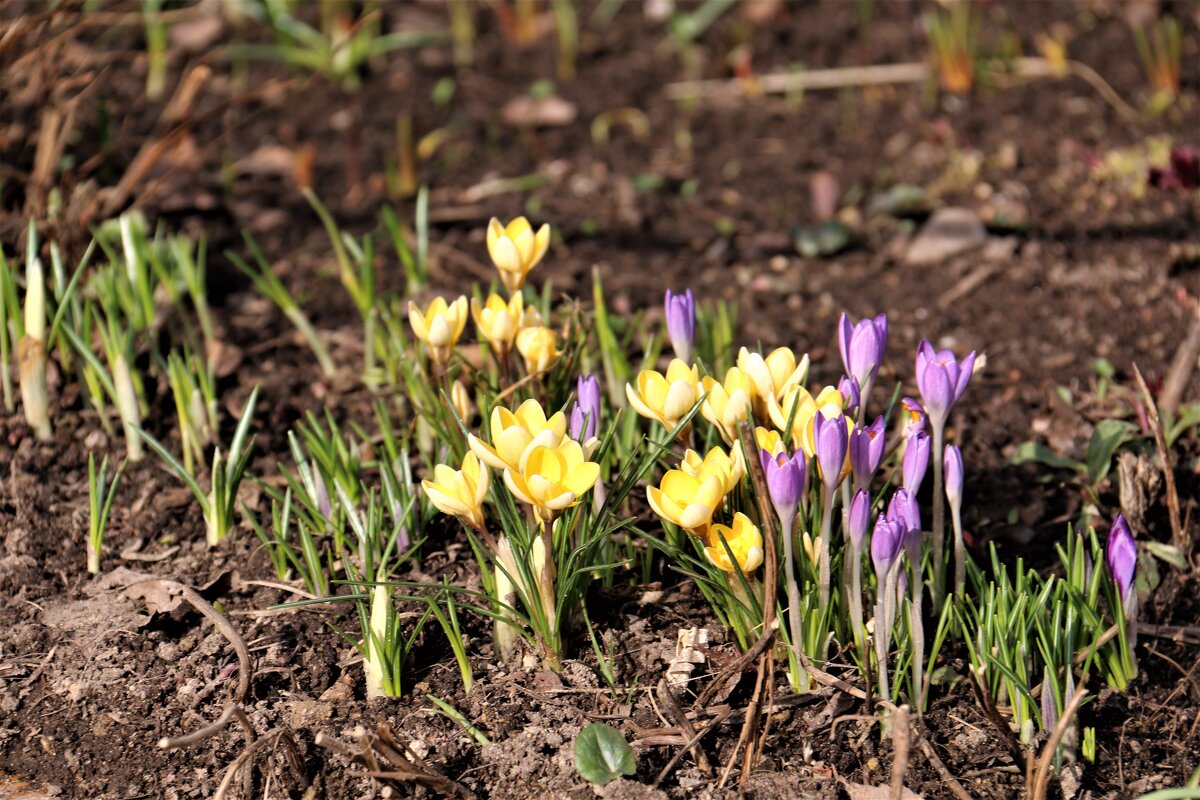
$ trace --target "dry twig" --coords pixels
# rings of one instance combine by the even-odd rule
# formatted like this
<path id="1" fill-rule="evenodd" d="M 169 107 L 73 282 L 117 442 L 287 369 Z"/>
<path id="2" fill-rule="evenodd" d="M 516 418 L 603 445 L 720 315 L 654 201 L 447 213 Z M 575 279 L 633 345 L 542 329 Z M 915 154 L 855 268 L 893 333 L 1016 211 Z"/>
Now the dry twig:
<path id="1" fill-rule="evenodd" d="M 1172 540 L 1174 545 L 1190 563 L 1190 545 L 1189 538 L 1183 528 L 1180 517 L 1180 509 L 1173 469 L 1156 403 L 1138 367 L 1134 363 L 1133 368 L 1134 375 L 1146 403 L 1148 421 L 1155 439 L 1158 454 L 1162 464 L 1167 503 L 1172 531 Z"/>
<path id="2" fill-rule="evenodd" d="M 891 800 L 903 800 L 904 779 L 908 769 L 911 740 L 911 731 L 909 723 L 909 706 L 905 704 L 898 707 L 892 716 L 893 761 L 890 784 L 890 794 Z"/>

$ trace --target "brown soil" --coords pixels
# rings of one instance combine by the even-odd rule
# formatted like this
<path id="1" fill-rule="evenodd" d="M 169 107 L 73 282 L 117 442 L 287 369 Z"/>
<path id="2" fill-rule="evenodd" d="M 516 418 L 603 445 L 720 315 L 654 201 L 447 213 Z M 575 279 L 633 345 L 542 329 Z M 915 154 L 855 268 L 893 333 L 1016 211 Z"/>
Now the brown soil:
<path id="1" fill-rule="evenodd" d="M 499 121 L 502 104 L 555 72 L 554 34 L 527 51 L 508 45 L 482 9 L 474 68 L 456 73 L 446 49 L 396 54 L 373 68 L 353 106 L 361 116 L 362 196 L 347 200 L 345 138 L 337 126 L 340 92 L 261 62 L 238 74 L 213 54 L 172 51 L 171 81 L 201 62 L 212 68 L 185 135 L 116 208 L 134 203 L 154 221 L 208 237 L 215 310 L 228 342 L 244 357 L 220 388 L 233 406 L 261 382 L 256 474 L 273 475 L 289 429 L 306 410 L 330 406 L 341 419 L 369 420 L 371 397 L 347 378 L 326 385 L 285 322 L 219 254 L 250 228 L 330 339 L 339 363 L 356 363 L 357 314 L 330 274 L 328 243 L 278 153 L 313 147 L 313 186 L 352 231 L 376 226 L 398 112 L 411 112 L 417 135 L 446 127 L 451 138 L 419 174 L 433 189 L 434 288 L 458 292 L 485 273 L 481 227 L 488 217 L 529 212 L 561 232 L 540 276 L 558 291 L 586 297 L 596 269 L 616 310 L 654 309 L 668 286 L 737 302 L 740 340 L 810 352 L 817 380 L 836 380 L 839 369 L 833 331 L 838 312 L 890 314 L 892 378 L 911 388 L 910 354 L 921 337 L 988 354 L 955 420 L 968 465 L 967 527 L 975 541 L 1026 542 L 1041 565 L 1081 503 L 1078 491 L 1007 463 L 1015 444 L 1037 437 L 1078 456 L 1103 408 L 1091 401 L 1094 358 L 1107 358 L 1127 385 L 1135 362 L 1154 386 L 1162 380 L 1200 292 L 1196 194 L 1132 194 L 1096 171 L 1104 155 L 1160 134 L 1195 143 L 1200 124 L 1200 5 L 1172 3 L 1185 28 L 1183 97 L 1163 116 L 1128 123 L 1082 82 L 1045 80 L 932 104 L 912 85 L 850 93 L 809 93 L 797 109 L 778 97 L 677 105 L 661 89 L 686 73 L 633 2 L 606 28 L 584 24 L 577 78 L 557 89 L 579 112 L 568 126 L 517 131 Z M 618 639 L 621 685 L 637 688 L 627 701 L 602 687 L 590 649 L 581 641 L 560 675 L 495 663 L 483 621 L 468 623 L 476 688 L 464 696 L 448 646 L 431 632 L 414 655 L 403 700 L 367 703 L 354 653 L 329 628 L 346 610 L 267 611 L 288 594 L 253 583 L 275 577 L 250 530 L 209 551 L 197 507 L 172 476 L 150 458 L 126 473 L 110 528 L 105 566 L 209 589 L 250 647 L 254 670 L 246 709 L 256 731 L 289 730 L 299 743 L 300 772 L 270 761 L 275 796 L 361 798 L 379 790 L 357 767 L 313 744 L 318 731 L 350 741 L 353 729 L 383 724 L 426 761 L 482 798 L 593 797 L 572 766 L 571 741 L 590 719 L 621 725 L 628 738 L 662 725 L 649 698 L 684 626 L 709 627 L 718 664 L 735 653 L 697 593 L 666 571 L 660 599 L 643 603 L 643 588 L 594 592 L 600 633 Z M 244 745 L 235 727 L 193 747 L 167 752 L 156 741 L 197 729 L 219 715 L 237 680 L 237 660 L 224 637 L 187 605 L 156 615 L 123 595 L 124 571 L 91 580 L 84 569 L 88 451 L 115 452 L 73 384 L 57 385 L 56 441 L 39 445 L 16 414 L 0 420 L 0 796 L 20 777 L 33 797 L 209 797 Z M 169 131 L 143 93 L 146 64 L 139 26 L 80 26 L 17 3 L 0 18 L 29 25 L 0 47 L 0 245 L 13 255 L 30 212 L 44 210 L 47 187 L 32 184 L 38 130 L 49 110 L 73 108 L 68 168 L 54 175 L 69 208 L 47 231 L 77 256 L 106 196 L 145 145 Z M 1200 750 L 1200 647 L 1150 637 L 1140 653 L 1142 673 L 1126 695 L 1104 692 L 1081 713 L 1100 732 L 1096 762 L 1081 770 L 1082 789 L 1097 798 L 1131 797 L 1188 779 Z M 758 27 L 731 11 L 696 43 L 696 76 L 727 77 L 729 48 L 747 44 L 756 72 L 921 60 L 926 48 L 911 5 L 879 2 L 865 35 L 856 28 L 855 3 L 791 5 Z M 860 702 L 830 691 L 778 711 L 750 796 L 837 798 L 849 783 L 886 784 L 892 749 L 867 722 L 833 718 L 866 713 Z M 1097 68 L 1122 96 L 1140 102 L 1148 95 L 1127 27 L 1113 3 L 988 3 L 988 29 L 1011 28 L 1030 52 L 1035 34 L 1059 25 L 1075 33 L 1070 56 Z M 946 767 L 977 798 L 1017 797 L 1024 781 L 962 682 L 936 695 L 925 729 Z M 813 222 L 809 184 L 817 170 L 830 170 L 857 208 L 896 181 L 941 189 L 908 218 L 871 216 L 848 251 L 828 261 L 795 256 L 789 229 Z M 1004 201 L 1030 221 L 1012 230 L 996 225 L 983 249 L 935 266 L 909 266 L 902 257 L 910 233 L 934 207 L 957 204 L 986 213 Z M 658 790 L 649 788 L 675 748 L 642 747 L 637 776 L 602 789 L 601 797 L 732 797 L 685 758 Z M 1198 582 L 1171 574 L 1144 613 L 1149 623 L 1196 625 Z M 449 532 L 413 577 L 479 580 L 462 538 Z M 628 106 L 644 111 L 650 128 L 643 139 L 618 126 L 603 146 L 589 132 L 596 114 Z M 540 188 L 473 201 L 469 189 L 484 180 L 540 172 L 550 175 Z M 926 797 L 950 796 L 936 769 L 915 750 L 906 785 Z M 1177 465 L 1186 512 L 1195 517 L 1199 485 L 1194 442 Z M 447 700 L 493 740 L 484 747 L 430 707 L 426 693 Z M 734 756 L 738 726 L 724 724 L 705 740 L 708 757 L 721 766 Z M 437 5 L 387 6 L 389 25 L 441 20 Z M 153 433 L 171 436 L 170 397 L 154 395 Z M 454 100 L 439 110 L 428 100 L 436 81 L 456 78 Z M 1165 510 L 1152 509 L 1149 535 L 1169 539 Z M 384 253 L 384 283 L 400 284 L 399 266 Z M 982 157 L 979 174 L 961 177 L 962 158 Z M 263 38 L 251 25 L 227 38 Z M 744 706 L 750 679 L 728 701 Z M 1115 488 L 1107 488 L 1105 513 L 1117 509 Z M 964 653 L 943 654 L 962 673 Z M 245 100 L 272 79 L 278 87 Z"/>

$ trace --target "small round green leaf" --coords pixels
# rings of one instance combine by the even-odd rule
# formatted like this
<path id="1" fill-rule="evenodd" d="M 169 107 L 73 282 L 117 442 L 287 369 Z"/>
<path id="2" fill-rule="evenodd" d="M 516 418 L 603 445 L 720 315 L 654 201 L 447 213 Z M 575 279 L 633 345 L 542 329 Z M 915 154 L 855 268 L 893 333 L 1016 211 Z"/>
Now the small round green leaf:
<path id="1" fill-rule="evenodd" d="M 620 732 L 609 726 L 599 723 L 593 723 L 583 729 L 575 741 L 574 752 L 577 771 L 585 780 L 598 785 L 605 785 L 621 775 L 632 775 L 636 773 L 636 766 L 633 751 Z"/>

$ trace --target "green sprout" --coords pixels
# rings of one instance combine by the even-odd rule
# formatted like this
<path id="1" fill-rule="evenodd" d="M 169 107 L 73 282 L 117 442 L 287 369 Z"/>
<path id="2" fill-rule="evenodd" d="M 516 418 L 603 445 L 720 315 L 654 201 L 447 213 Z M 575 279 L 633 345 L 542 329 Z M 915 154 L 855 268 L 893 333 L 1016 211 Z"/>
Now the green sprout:
<path id="1" fill-rule="evenodd" d="M 137 431 L 147 444 L 177 475 L 193 493 L 201 507 L 206 524 L 206 539 L 210 547 L 216 547 L 225 539 L 234 526 L 234 518 L 238 491 L 251 457 L 253 439 L 247 440 L 259 391 L 256 386 L 247 401 L 226 456 L 217 447 L 211 462 L 210 488 L 206 493 L 196 479 L 159 441 L 139 427 Z"/>
<path id="2" fill-rule="evenodd" d="M 123 462 L 109 483 L 109 463 L 106 455 L 97 471 L 94 454 L 89 452 L 88 467 L 89 507 L 89 532 L 87 546 L 87 569 L 90 574 L 95 575 L 100 572 L 102 547 L 112 506 L 126 463 Z"/>

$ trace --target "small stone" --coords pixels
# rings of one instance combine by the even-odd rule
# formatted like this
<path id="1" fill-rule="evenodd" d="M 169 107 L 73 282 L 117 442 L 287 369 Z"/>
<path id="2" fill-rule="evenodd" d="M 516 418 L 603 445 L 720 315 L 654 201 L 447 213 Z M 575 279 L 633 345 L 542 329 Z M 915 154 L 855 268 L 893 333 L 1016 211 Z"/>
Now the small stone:
<path id="1" fill-rule="evenodd" d="M 975 212 L 964 208 L 951 207 L 938 210 L 933 214 L 909 244 L 905 257 L 906 263 L 913 265 L 930 265 L 940 263 L 953 256 L 970 251 L 984 244 L 987 240 L 987 233 L 981 220 Z"/>

